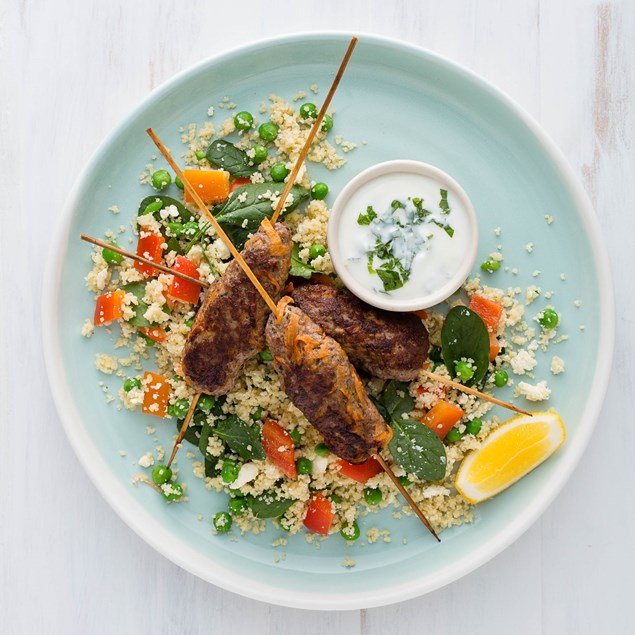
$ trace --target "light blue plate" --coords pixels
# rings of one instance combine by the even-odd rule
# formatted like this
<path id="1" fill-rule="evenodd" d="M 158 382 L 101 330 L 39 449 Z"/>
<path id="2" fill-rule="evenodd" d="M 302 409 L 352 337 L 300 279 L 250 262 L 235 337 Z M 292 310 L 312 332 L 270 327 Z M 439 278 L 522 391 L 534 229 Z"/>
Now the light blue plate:
<path id="1" fill-rule="evenodd" d="M 210 515 L 226 507 L 227 496 L 206 491 L 192 471 L 183 449 L 179 456 L 181 480 L 187 481 L 190 502 L 168 506 L 149 487 L 131 487 L 131 478 L 142 470 L 134 462 L 154 446 L 144 427 L 153 424 L 163 445 L 169 450 L 175 424 L 108 406 L 98 382 L 105 381 L 115 395 L 121 383 L 95 371 L 95 353 L 110 352 L 117 335 L 99 329 L 89 341 L 79 335 L 82 322 L 93 313 L 94 299 L 84 286 L 83 277 L 90 268 L 90 248 L 78 239 L 80 232 L 100 237 L 106 229 L 130 224 L 141 198 L 151 193 L 137 178 L 156 151 L 144 130 L 151 125 L 178 157 L 180 152 L 179 126 L 207 121 L 207 109 L 227 96 L 241 108 L 257 112 L 259 103 L 273 92 L 289 99 L 315 82 L 320 88 L 317 104 L 323 100 L 351 36 L 344 33 L 310 33 L 260 42 L 207 60 L 158 88 L 117 127 L 93 156 L 70 197 L 52 249 L 44 300 L 45 346 L 49 375 L 58 410 L 74 449 L 92 480 L 120 516 L 142 537 L 169 558 L 204 579 L 241 594 L 279 604 L 316 609 L 348 609 L 382 605 L 420 595 L 460 577 L 494 556 L 524 532 L 554 498 L 579 460 L 600 409 L 608 379 L 613 345 L 613 303 L 609 270 L 597 223 L 587 198 L 557 149 L 528 115 L 496 89 L 463 68 L 425 50 L 372 36 L 362 36 L 333 102 L 336 112 L 332 140 L 339 133 L 359 147 L 346 155 L 349 163 L 336 173 L 314 168 L 311 174 L 331 185 L 330 202 L 352 176 L 374 163 L 394 159 L 413 159 L 437 165 L 463 184 L 478 213 L 481 241 L 477 263 L 502 244 L 506 265 L 519 269 L 517 275 L 501 270 L 487 279 L 497 287 L 536 285 L 555 292 L 551 302 L 562 315 L 561 331 L 570 338 L 550 351 L 566 359 L 567 372 L 554 378 L 549 372 L 550 356 L 539 355 L 536 381 L 545 377 L 554 391 L 549 405 L 557 408 L 568 428 L 568 441 L 554 457 L 507 492 L 478 507 L 476 523 L 444 532 L 438 545 L 414 518 L 394 520 L 389 512 L 364 518 L 362 525 L 392 530 L 392 542 L 348 546 L 336 535 L 317 549 L 298 534 L 284 547 L 271 547 L 280 530 L 238 538 L 211 535 Z M 527 309 L 530 318 L 546 304 L 542 297 Z M 115 203 L 122 209 L 117 217 L 106 211 Z M 222 121 L 228 112 L 216 108 L 215 121 Z M 342 565 L 348 556 L 357 562 L 350 570 Z M 546 224 L 544 214 L 554 215 L 553 225 Z M 536 244 L 532 254 L 524 249 L 528 242 Z M 498 239 L 493 232 L 499 225 L 503 232 Z"/>

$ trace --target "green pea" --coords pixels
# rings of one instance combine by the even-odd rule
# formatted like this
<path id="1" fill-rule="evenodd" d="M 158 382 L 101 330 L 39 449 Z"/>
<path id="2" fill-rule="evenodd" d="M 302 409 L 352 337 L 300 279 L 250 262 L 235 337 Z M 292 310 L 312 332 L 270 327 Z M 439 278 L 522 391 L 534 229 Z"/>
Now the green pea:
<path id="1" fill-rule="evenodd" d="M 412 483 L 407 476 L 403 475 L 398 477 L 399 482 L 405 487 L 407 487 L 411 485 Z"/>
<path id="2" fill-rule="evenodd" d="M 546 308 L 543 312 L 541 316 L 538 321 L 545 329 L 553 329 L 558 325 L 559 319 L 558 315 L 554 309 L 550 308 Z"/>
<path id="3" fill-rule="evenodd" d="M 300 457 L 296 462 L 296 469 L 298 474 L 302 474 L 307 475 L 311 473 L 312 469 L 312 463 L 309 459 L 305 457 Z"/>
<path id="4" fill-rule="evenodd" d="M 124 381 L 123 388 L 125 392 L 130 392 L 134 388 L 141 388 L 143 383 L 137 378 L 128 378 Z"/>
<path id="5" fill-rule="evenodd" d="M 163 207 L 163 201 L 159 199 L 149 203 L 144 209 L 140 215 L 152 214 L 162 209 Z"/>
<path id="6" fill-rule="evenodd" d="M 192 317 L 193 318 L 189 318 L 184 322 L 187 327 L 191 328 L 194 322 L 194 318 Z"/>
<path id="7" fill-rule="evenodd" d="M 259 357 L 261 361 L 266 362 L 274 361 L 273 360 L 273 356 L 269 348 L 268 347 L 259 353 Z"/>
<path id="8" fill-rule="evenodd" d="M 151 338 L 140 332 L 138 332 L 137 335 L 144 340 L 146 347 L 151 347 L 155 346 L 156 342 Z"/>
<path id="9" fill-rule="evenodd" d="M 184 190 L 184 185 L 181 179 L 177 176 L 175 178 L 175 184 L 179 189 Z"/>
<path id="10" fill-rule="evenodd" d="M 222 466 L 221 473 L 221 477 L 224 483 L 231 483 L 235 481 L 238 477 L 239 472 L 240 468 L 236 461 L 229 459 L 225 459 Z"/>
<path id="11" fill-rule="evenodd" d="M 315 453 L 319 456 L 324 457 L 328 456 L 330 452 L 327 446 L 323 443 L 319 443 L 315 448 Z"/>
<path id="12" fill-rule="evenodd" d="M 472 365 L 467 362 L 463 361 L 458 361 L 455 365 L 455 373 L 458 378 L 463 381 L 468 381 L 474 376 L 475 370 Z"/>
<path id="13" fill-rule="evenodd" d="M 381 501 L 383 496 L 381 490 L 377 488 L 364 488 L 364 498 L 366 502 L 370 505 L 378 505 Z"/>
<path id="14" fill-rule="evenodd" d="M 294 443 L 294 445 L 298 446 L 300 444 L 301 440 L 301 434 L 298 428 L 294 428 L 290 433 L 290 435 Z"/>
<path id="15" fill-rule="evenodd" d="M 177 222 L 170 222 L 166 224 L 169 231 L 174 237 L 179 238 L 182 236 L 184 228 L 184 224 Z"/>
<path id="16" fill-rule="evenodd" d="M 494 373 L 494 382 L 497 387 L 503 387 L 508 384 L 509 377 L 508 373 L 504 370 L 500 369 Z"/>
<path id="17" fill-rule="evenodd" d="M 343 538 L 348 541 L 353 541 L 358 539 L 360 535 L 360 530 L 357 522 L 353 521 L 353 524 L 346 524 L 341 528 L 340 533 Z"/>
<path id="18" fill-rule="evenodd" d="M 198 222 L 194 221 L 189 221 L 183 225 L 183 235 L 189 238 L 193 238 L 199 230 L 199 226 Z"/>
<path id="19" fill-rule="evenodd" d="M 260 125 L 258 132 L 261 139 L 268 142 L 275 140 L 278 135 L 278 126 L 271 122 L 267 122 Z"/>
<path id="20" fill-rule="evenodd" d="M 494 260 L 493 258 L 489 258 L 480 265 L 481 269 L 492 272 L 497 270 L 501 267 L 500 261 Z"/>
<path id="21" fill-rule="evenodd" d="M 236 498 L 245 499 L 245 495 L 241 490 L 237 489 L 232 489 L 231 492 L 232 496 Z M 250 502 L 246 500 L 247 504 L 248 503 Z"/>
<path id="22" fill-rule="evenodd" d="M 162 190 L 166 188 L 171 182 L 171 177 L 167 170 L 162 169 L 154 172 L 152 175 L 151 179 L 153 187 L 157 190 Z"/>
<path id="23" fill-rule="evenodd" d="M 156 465 L 152 472 L 152 480 L 158 485 L 162 485 L 170 480 L 172 476 L 172 470 L 164 465 Z"/>
<path id="24" fill-rule="evenodd" d="M 337 494 L 334 493 L 330 495 L 330 497 L 331 501 L 336 504 L 340 504 L 342 501 L 342 497 Z"/>
<path id="25" fill-rule="evenodd" d="M 252 127 L 254 120 L 252 114 L 247 111 L 241 111 L 235 115 L 234 120 L 235 127 L 239 130 L 248 130 Z"/>
<path id="26" fill-rule="evenodd" d="M 299 112 L 302 119 L 317 119 L 318 111 L 316 105 L 312 103 L 305 103 L 301 105 Z"/>
<path id="27" fill-rule="evenodd" d="M 466 423 L 466 432 L 472 435 L 477 435 L 480 431 L 482 427 L 482 420 L 479 418 L 474 418 Z"/>
<path id="28" fill-rule="evenodd" d="M 257 165 L 263 162 L 268 157 L 268 153 L 266 148 L 259 144 L 257 144 L 252 147 L 254 154 L 252 159 L 253 164 Z"/>
<path id="29" fill-rule="evenodd" d="M 284 163 L 280 162 L 271 167 L 270 173 L 271 177 L 274 182 L 283 182 L 289 173 L 289 171 Z"/>
<path id="30" fill-rule="evenodd" d="M 116 252 L 106 248 L 102 249 L 102 255 L 105 261 L 109 264 L 120 264 L 123 260 L 123 256 Z M 110 244 L 114 246 L 118 246 L 112 242 Z"/>
<path id="31" fill-rule="evenodd" d="M 165 483 L 162 487 L 163 494 L 166 499 L 170 501 L 181 499 L 184 493 L 183 489 L 181 485 L 177 483 Z"/>
<path id="32" fill-rule="evenodd" d="M 243 498 L 231 498 L 228 504 L 228 508 L 231 515 L 234 516 L 242 515 L 248 508 L 247 501 Z"/>
<path id="33" fill-rule="evenodd" d="M 250 418 L 254 421 L 258 421 L 262 419 L 263 410 L 261 407 L 257 407 L 255 411 L 250 414 Z"/>
<path id="34" fill-rule="evenodd" d="M 326 249 L 324 245 L 320 244 L 312 244 L 309 249 L 309 258 L 312 260 L 326 254 Z"/>
<path id="35" fill-rule="evenodd" d="M 459 442 L 463 437 L 463 433 L 456 427 L 452 427 L 448 432 L 445 438 L 446 442 L 453 443 Z"/>
<path id="36" fill-rule="evenodd" d="M 210 395 L 202 394 L 199 399 L 197 403 L 197 409 L 205 413 L 209 413 L 215 405 L 216 401 L 214 397 Z"/>
<path id="37" fill-rule="evenodd" d="M 178 419 L 184 419 L 186 416 L 189 409 L 190 404 L 187 399 L 180 399 L 174 403 L 168 406 L 168 414 Z"/>
<path id="38" fill-rule="evenodd" d="M 333 121 L 332 117 L 327 114 L 325 114 L 322 121 L 321 128 L 322 131 L 327 132 L 331 130 L 333 126 Z"/>
<path id="39" fill-rule="evenodd" d="M 195 155 L 198 160 L 202 160 L 206 159 L 206 153 L 203 151 L 197 151 L 196 150 Z"/>
<path id="40" fill-rule="evenodd" d="M 231 527 L 232 523 L 232 519 L 230 514 L 226 512 L 219 512 L 214 516 L 213 520 L 213 524 L 217 532 L 221 533 L 225 533 L 229 531 Z"/>
<path id="41" fill-rule="evenodd" d="M 315 183 L 311 189 L 311 194 L 314 199 L 319 200 L 323 200 L 327 195 L 329 191 L 329 188 L 327 184 L 322 182 L 317 182 L 319 183 Z"/>

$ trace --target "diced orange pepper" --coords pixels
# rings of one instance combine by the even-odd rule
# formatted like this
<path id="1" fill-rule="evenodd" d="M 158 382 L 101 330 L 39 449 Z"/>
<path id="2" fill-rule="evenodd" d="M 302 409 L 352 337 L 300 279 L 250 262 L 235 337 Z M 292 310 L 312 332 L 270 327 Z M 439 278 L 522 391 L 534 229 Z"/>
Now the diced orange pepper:
<path id="1" fill-rule="evenodd" d="M 340 473 L 347 477 L 360 483 L 364 483 L 384 470 L 381 465 L 373 456 L 364 462 L 359 464 L 352 464 L 342 459 L 338 460 L 337 463 Z"/>
<path id="2" fill-rule="evenodd" d="M 142 333 L 147 337 L 157 342 L 164 342 L 167 336 L 166 332 L 163 328 L 157 327 L 140 327 L 139 330 Z"/>
<path id="3" fill-rule="evenodd" d="M 94 325 L 97 326 L 109 324 L 112 321 L 123 317 L 123 300 L 125 295 L 125 291 L 119 289 L 102 295 L 97 298 L 94 316 Z"/>
<path id="4" fill-rule="evenodd" d="M 159 234 L 145 231 L 142 229 L 140 233 L 137 247 L 136 254 L 145 258 L 153 262 L 160 263 L 163 252 L 164 238 Z M 156 276 L 160 273 L 157 269 L 146 264 L 135 261 L 133 266 L 143 274 L 149 276 Z"/>
<path id="5" fill-rule="evenodd" d="M 503 308 L 501 304 L 490 300 L 478 294 L 474 294 L 471 299 L 469 309 L 477 313 L 482 318 L 488 329 L 488 331 L 496 333 Z"/>
<path id="6" fill-rule="evenodd" d="M 169 384 L 167 378 L 161 375 L 149 372 L 145 372 L 143 380 L 144 391 L 143 396 L 142 411 L 147 414 L 163 417 L 167 415 L 168 404 L 171 389 Z"/>
<path id="7" fill-rule="evenodd" d="M 317 492 L 312 499 L 307 510 L 304 522 L 305 527 L 310 531 L 324 536 L 328 535 L 334 516 L 333 506 L 330 500 L 326 498 L 322 492 Z"/>
<path id="8" fill-rule="evenodd" d="M 223 170 L 204 170 L 186 169 L 183 172 L 185 178 L 192 186 L 205 204 L 222 202 L 226 200 L 230 193 L 229 173 Z M 186 187 L 185 192 L 185 202 L 194 202 Z"/>
<path id="9" fill-rule="evenodd" d="M 449 431 L 462 417 L 464 413 L 460 407 L 445 400 L 440 400 L 435 406 L 424 415 L 422 422 L 431 429 L 443 440 Z"/>
<path id="10" fill-rule="evenodd" d="M 249 178 L 239 177 L 232 181 L 230 188 L 230 192 L 234 192 L 238 188 L 251 183 L 251 181 Z"/>
<path id="11" fill-rule="evenodd" d="M 420 310 L 412 311 L 413 314 L 417 316 L 421 319 L 428 319 L 428 315 L 427 310 L 424 309 Z"/>
<path id="12" fill-rule="evenodd" d="M 172 298 L 197 305 L 201 292 L 201 286 L 175 276 L 169 288 L 168 293 Z M 199 279 L 198 266 L 184 256 L 178 255 L 172 268 L 176 271 L 178 271 L 193 278 Z"/>
<path id="13" fill-rule="evenodd" d="M 297 475 L 295 460 L 295 445 L 290 435 L 275 421 L 267 418 L 262 428 L 262 442 L 263 448 L 268 459 L 273 463 L 280 468 L 282 472 L 291 478 L 295 478 Z"/>
<path id="14" fill-rule="evenodd" d="M 493 361 L 500 351 L 500 346 L 496 336 L 499 323 L 503 308 L 501 304 L 488 299 L 478 294 L 473 294 L 469 308 L 480 316 L 484 322 L 490 334 L 490 353 L 489 360 Z"/>

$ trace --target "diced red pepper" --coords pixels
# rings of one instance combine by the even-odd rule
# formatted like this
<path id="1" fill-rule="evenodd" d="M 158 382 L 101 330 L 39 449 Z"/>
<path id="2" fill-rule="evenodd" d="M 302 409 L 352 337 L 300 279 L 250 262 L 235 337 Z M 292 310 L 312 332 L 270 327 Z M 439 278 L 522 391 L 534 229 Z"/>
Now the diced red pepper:
<path id="1" fill-rule="evenodd" d="M 360 483 L 364 483 L 384 470 L 381 465 L 373 456 L 366 461 L 360 464 L 352 464 L 342 459 L 338 459 L 337 463 L 340 473 Z"/>
<path id="2" fill-rule="evenodd" d="M 144 390 L 142 408 L 144 413 L 162 417 L 166 417 L 171 388 L 166 377 L 150 372 L 145 372 L 143 382 Z"/>
<path id="3" fill-rule="evenodd" d="M 426 310 L 425 309 L 421 309 L 421 310 L 412 311 L 412 313 L 418 317 L 423 320 L 428 318 L 428 314 Z"/>
<path id="4" fill-rule="evenodd" d="M 97 298 L 94 316 L 94 325 L 99 326 L 108 324 L 114 320 L 123 317 L 123 303 L 125 291 L 119 289 L 102 295 Z"/>
<path id="5" fill-rule="evenodd" d="M 222 202 L 227 199 L 229 192 L 229 173 L 222 170 L 209 170 L 187 169 L 182 172 L 185 178 L 195 190 L 205 204 Z M 185 202 L 193 202 L 193 198 L 186 187 L 184 194 Z"/>
<path id="6" fill-rule="evenodd" d="M 454 404 L 444 400 L 439 400 L 436 405 L 424 415 L 422 422 L 431 429 L 443 440 L 449 431 L 462 417 L 464 413 L 460 407 Z"/>
<path id="7" fill-rule="evenodd" d="M 232 181 L 230 188 L 230 193 L 234 191 L 240 187 L 251 183 L 251 180 L 248 178 L 238 177 Z"/>
<path id="8" fill-rule="evenodd" d="M 295 448 L 294 443 L 291 437 L 278 423 L 271 419 L 266 419 L 262 429 L 262 444 L 266 455 L 269 460 L 280 468 L 282 472 L 291 478 L 295 478 L 297 475 L 295 460 Z"/>
<path id="9" fill-rule="evenodd" d="M 198 303 L 202 286 L 175 276 L 168 290 L 168 295 L 177 300 L 194 304 Z M 178 271 L 193 278 L 199 279 L 198 266 L 184 256 L 178 255 L 172 268 L 176 271 Z"/>
<path id="10" fill-rule="evenodd" d="M 326 498 L 322 492 L 317 492 L 311 500 L 304 520 L 305 527 L 311 532 L 326 536 L 329 532 L 333 520 L 334 514 L 333 506 L 330 500 Z"/>
<path id="11" fill-rule="evenodd" d="M 157 342 L 164 342 L 167 336 L 166 332 L 163 328 L 157 327 L 140 327 L 139 330 L 142 333 L 147 337 Z"/>
<path id="12" fill-rule="evenodd" d="M 164 239 L 161 235 L 146 231 L 142 229 L 140 233 L 137 247 L 136 254 L 145 258 L 153 262 L 160 263 L 162 258 Z M 134 267 L 143 274 L 149 276 L 157 276 L 160 272 L 155 268 L 135 260 Z"/>
<path id="13" fill-rule="evenodd" d="M 489 332 L 490 342 L 490 352 L 489 361 L 494 361 L 494 360 L 500 351 L 501 347 L 495 332 Z"/>

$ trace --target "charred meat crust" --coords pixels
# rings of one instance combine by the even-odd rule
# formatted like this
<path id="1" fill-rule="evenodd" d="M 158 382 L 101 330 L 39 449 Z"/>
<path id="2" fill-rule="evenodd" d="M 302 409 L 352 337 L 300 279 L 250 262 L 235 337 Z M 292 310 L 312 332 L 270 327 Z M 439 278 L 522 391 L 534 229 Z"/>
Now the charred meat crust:
<path id="1" fill-rule="evenodd" d="M 264 348 L 264 328 L 270 310 L 237 262 L 233 260 L 228 266 L 223 276 L 215 280 L 208 289 L 197 314 L 183 352 L 181 371 L 189 384 L 196 390 L 212 395 L 225 394 L 231 390 L 237 380 L 244 363 Z M 267 220 L 246 244 L 241 254 L 265 289 L 274 300 L 278 299 L 288 276 L 290 265 L 292 241 L 289 230 L 279 222 L 273 228 Z"/>
<path id="2" fill-rule="evenodd" d="M 323 436 L 330 451 L 351 463 L 363 462 L 386 446 L 392 435 L 392 431 L 369 398 L 357 374 L 340 345 L 328 335 L 299 308 L 292 306 L 283 307 L 284 299 L 279 306 L 283 312 L 281 316 L 270 315 L 266 328 L 266 341 L 274 357 L 273 364 L 280 377 L 283 389 L 294 404 Z"/>
<path id="3" fill-rule="evenodd" d="M 364 303 L 347 290 L 321 285 L 304 285 L 294 289 L 293 297 L 295 304 L 342 346 L 353 365 L 378 378 L 408 381 L 415 379 L 427 357 L 429 346 L 428 331 L 420 318 L 413 314 L 384 311 Z"/>

